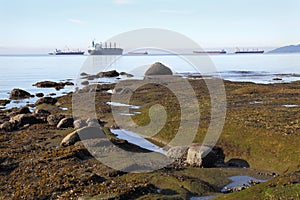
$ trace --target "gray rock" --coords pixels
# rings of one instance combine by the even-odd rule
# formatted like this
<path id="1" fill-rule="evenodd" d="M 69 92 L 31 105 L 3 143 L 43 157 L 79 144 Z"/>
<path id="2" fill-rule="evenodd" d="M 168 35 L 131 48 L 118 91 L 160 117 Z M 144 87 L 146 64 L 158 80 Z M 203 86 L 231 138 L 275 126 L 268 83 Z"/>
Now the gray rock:
<path id="1" fill-rule="evenodd" d="M 74 124 L 74 122 L 73 118 L 69 117 L 67 117 L 62 119 L 61 119 L 57 125 L 57 128 L 67 128 L 74 127 L 73 122 Z"/>
<path id="2" fill-rule="evenodd" d="M 172 71 L 171 70 L 171 69 L 159 62 L 155 62 L 157 63 L 152 64 L 149 69 L 145 72 L 145 76 L 149 76 L 162 75 L 173 75 Z"/>
<path id="3" fill-rule="evenodd" d="M 79 141 L 80 141 L 79 135 L 78 135 L 77 131 L 78 130 L 74 131 L 66 136 L 61 142 L 60 145 L 64 147 L 72 145 Z"/>
<path id="4" fill-rule="evenodd" d="M 92 127 L 99 127 L 100 125 L 98 120 L 97 119 L 89 118 L 88 118 L 86 122 L 87 124 L 87 126 Z"/>
<path id="5" fill-rule="evenodd" d="M 79 129 L 84 127 L 88 125 L 85 120 L 80 119 L 76 119 L 78 120 L 75 120 L 73 124 L 75 129 Z"/>
<path id="6" fill-rule="evenodd" d="M 26 91 L 21 89 L 16 88 L 14 89 L 10 92 L 10 94 L 9 98 L 14 100 L 27 98 L 31 97 L 31 94 L 30 93 Z"/>
<path id="7" fill-rule="evenodd" d="M 187 153 L 188 149 L 188 147 L 186 146 L 176 146 L 172 147 L 167 151 L 166 156 L 173 159 L 177 159 L 182 158 L 183 155 Z"/>
<path id="8" fill-rule="evenodd" d="M 105 138 L 105 136 L 101 128 L 97 127 L 85 127 L 74 131 L 65 137 L 60 144 L 60 145 L 65 147 L 68 146 L 72 145 L 81 140 L 87 140 L 100 139 Z"/>
<path id="9" fill-rule="evenodd" d="M 36 105 L 45 104 L 49 104 L 54 105 L 57 101 L 57 99 L 50 97 L 45 97 L 38 99 L 35 104 Z"/>
<path id="10" fill-rule="evenodd" d="M 197 143 L 193 143 L 189 148 L 188 150 L 187 157 L 187 163 L 193 166 L 204 167 L 217 167 L 223 165 L 224 165 L 224 160 L 225 156 L 222 149 L 220 148 L 207 146 L 203 145 L 203 146 Z"/>
<path id="11" fill-rule="evenodd" d="M 9 132 L 13 131 L 15 128 L 15 124 L 10 122 L 4 122 L 4 123 L 0 125 L 0 130 L 3 130 Z"/>
<path id="12" fill-rule="evenodd" d="M 64 118 L 65 118 L 65 115 L 60 114 L 58 115 L 50 115 L 47 117 L 47 121 L 49 125 L 57 126 L 58 123 Z"/>

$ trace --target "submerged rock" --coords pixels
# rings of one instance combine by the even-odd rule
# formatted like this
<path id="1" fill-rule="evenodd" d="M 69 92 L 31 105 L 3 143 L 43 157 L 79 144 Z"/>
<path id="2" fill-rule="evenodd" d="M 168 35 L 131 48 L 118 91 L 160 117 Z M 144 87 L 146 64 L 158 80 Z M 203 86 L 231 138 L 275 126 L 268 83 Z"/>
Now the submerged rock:
<path id="1" fill-rule="evenodd" d="M 4 99 L 5 100 L 1 99 L 0 102 L 0 106 L 5 106 L 10 103 L 10 100 Z"/>
<path id="2" fill-rule="evenodd" d="M 110 70 L 112 71 L 101 72 L 97 74 L 99 78 L 100 77 L 116 77 L 120 75 L 119 72 L 118 72 L 115 70 Z"/>
<path id="3" fill-rule="evenodd" d="M 84 85 L 89 85 L 89 81 L 82 81 L 81 84 Z"/>
<path id="4" fill-rule="evenodd" d="M 10 94 L 9 98 L 14 100 L 27 98 L 31 97 L 31 94 L 28 92 L 24 90 L 17 88 L 13 89 L 10 93 Z"/>
<path id="5" fill-rule="evenodd" d="M 64 88 L 64 86 L 69 85 L 74 85 L 74 83 L 68 81 L 66 82 L 61 82 L 45 81 L 40 81 L 42 82 L 38 82 L 32 85 L 34 86 L 42 88 L 52 88 L 52 87 L 57 89 L 58 90 Z"/>
<path id="6" fill-rule="evenodd" d="M 145 72 L 145 76 L 149 76 L 162 75 L 173 75 L 173 71 L 172 73 L 171 69 L 159 62 L 155 62 L 157 63 L 152 64 L 149 69 Z"/>
<path id="7" fill-rule="evenodd" d="M 42 93 L 36 93 L 36 97 L 43 97 L 45 95 Z"/>

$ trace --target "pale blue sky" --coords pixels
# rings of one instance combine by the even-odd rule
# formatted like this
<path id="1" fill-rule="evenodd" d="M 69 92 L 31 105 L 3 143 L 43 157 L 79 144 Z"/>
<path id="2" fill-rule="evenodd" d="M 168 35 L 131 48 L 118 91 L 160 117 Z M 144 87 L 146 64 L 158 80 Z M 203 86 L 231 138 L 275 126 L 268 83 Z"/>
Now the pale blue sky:
<path id="1" fill-rule="evenodd" d="M 117 34 L 139 28 L 164 28 L 179 32 L 198 42 L 201 47 L 208 48 L 245 47 L 274 47 L 300 43 L 300 0 L 287 0 L 283 1 L 275 0 L 202 0 L 188 0 L 184 1 L 174 0 L 62 0 L 43 1 L 39 0 L 0 0 L 0 22 L 1 26 L 0 39 L 0 54 L 16 49 L 25 53 L 33 50 L 46 51 L 56 48 L 63 48 L 67 45 L 73 48 L 79 48 L 86 49 L 93 38 L 104 41 Z"/>

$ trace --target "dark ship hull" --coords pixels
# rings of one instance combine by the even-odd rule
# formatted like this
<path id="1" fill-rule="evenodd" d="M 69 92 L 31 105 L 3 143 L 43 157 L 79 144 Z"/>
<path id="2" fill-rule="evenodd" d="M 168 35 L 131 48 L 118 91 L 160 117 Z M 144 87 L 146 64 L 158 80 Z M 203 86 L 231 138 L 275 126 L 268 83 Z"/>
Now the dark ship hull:
<path id="1" fill-rule="evenodd" d="M 82 55 L 86 52 L 55 52 L 53 53 L 49 53 L 49 55 Z"/>
<path id="2" fill-rule="evenodd" d="M 248 53 L 253 54 L 260 54 L 264 53 L 264 50 L 259 50 L 257 51 L 236 51 L 235 54 L 250 54 Z"/>
<path id="3" fill-rule="evenodd" d="M 227 52 L 223 50 L 221 51 L 193 51 L 194 54 L 226 54 Z"/>
<path id="4" fill-rule="evenodd" d="M 101 49 L 88 50 L 88 53 L 91 55 L 122 55 L 123 51 L 123 49 L 119 48 L 99 48 Z"/>

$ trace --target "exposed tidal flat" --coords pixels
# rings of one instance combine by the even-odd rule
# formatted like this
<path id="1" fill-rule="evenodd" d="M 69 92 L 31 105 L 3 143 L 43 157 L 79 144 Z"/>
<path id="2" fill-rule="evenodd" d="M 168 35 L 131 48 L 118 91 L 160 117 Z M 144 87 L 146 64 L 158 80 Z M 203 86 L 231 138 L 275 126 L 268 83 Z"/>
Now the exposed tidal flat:
<path id="1" fill-rule="evenodd" d="M 84 140 L 79 140 L 74 133 L 74 129 L 89 131 L 97 129 L 103 130 L 104 136 L 95 142 L 105 144 L 105 137 L 120 148 L 130 151 L 144 153 L 150 151 L 136 145 L 132 144 L 112 133 L 109 129 L 117 129 L 112 114 L 112 106 L 127 106 L 124 101 L 117 104 L 111 103 L 112 92 L 106 92 L 114 89 L 115 84 L 109 84 L 89 85 L 60 97 L 42 97 L 35 103 L 33 112 L 24 108 L 13 108 L 1 111 L 1 125 L 10 123 L 14 126 L 6 130 L 3 125 L 0 136 L 1 155 L 0 153 L 1 185 L 0 195 L 2 199 L 69 199 L 73 198 L 90 199 L 185 199 L 203 196 L 209 196 L 221 199 L 299 199 L 300 184 L 299 161 L 300 153 L 299 149 L 300 115 L 300 85 L 299 81 L 288 83 L 264 84 L 224 81 L 226 93 L 227 107 L 226 121 L 221 135 L 215 147 L 221 157 L 220 163 L 205 167 L 203 163 L 199 166 L 186 163 L 186 154 L 164 168 L 146 173 L 128 173 L 113 169 L 103 164 L 91 155 L 84 144 Z M 166 144 L 174 137 L 180 125 L 180 113 L 177 100 L 167 87 L 154 84 L 148 84 L 137 89 L 131 99 L 129 106 L 130 113 L 138 112 L 130 117 L 139 125 L 147 125 L 150 121 L 148 111 L 151 106 L 159 104 L 164 106 L 168 114 L 164 128 L 148 140 L 160 146 Z M 202 142 L 210 122 L 210 96 L 204 79 L 198 76 L 187 79 L 195 91 L 201 110 L 200 124 L 193 142 L 198 144 Z M 72 96 L 89 93 L 95 92 L 95 101 L 96 121 L 88 116 L 82 116 L 78 119 L 72 117 Z M 246 187 L 250 182 L 244 183 L 236 188 L 224 188 L 232 183 L 232 177 L 251 177 L 254 187 Z M 89 109 L 84 107 L 88 101 L 84 95 L 80 95 L 76 103 L 83 106 L 78 108 Z M 130 167 L 130 163 L 123 163 L 120 157 L 120 165 L 125 170 Z M 126 82 L 129 85 L 142 80 L 130 80 Z M 93 140 L 100 138 L 84 138 L 94 144 Z M 184 93 L 186 88 L 177 88 Z M 231 194 L 221 193 L 227 191 Z M 257 180 L 266 181 L 261 183 Z"/>
<path id="2" fill-rule="evenodd" d="M 215 148 L 217 159 L 213 158 L 203 159 L 201 163 L 190 164 L 186 161 L 189 153 L 185 153 L 171 164 L 161 169 L 146 173 L 123 173 L 134 166 L 115 155 L 114 159 L 122 170 L 115 170 L 101 163 L 86 148 L 86 144 L 105 146 L 108 141 L 127 151 L 145 153 L 150 152 L 147 146 L 132 143 L 117 135 L 122 128 L 116 125 L 111 110 L 125 107 L 129 108 L 130 116 L 138 126 L 144 126 L 150 123 L 149 109 L 154 105 L 160 104 L 165 107 L 167 114 L 166 124 L 155 136 L 146 139 L 160 148 L 172 140 L 177 132 L 181 122 L 179 105 L 174 95 L 167 87 L 169 83 L 167 78 L 163 85 L 148 84 L 137 89 L 129 102 L 111 102 L 112 93 L 119 92 L 114 90 L 115 83 L 93 85 L 93 79 L 115 76 L 126 82 L 129 86 L 143 80 L 126 80 L 126 73 L 120 76 L 115 73 L 82 74 L 82 81 L 88 81 L 89 85 L 85 85 L 73 92 L 68 92 L 65 96 L 38 97 L 30 109 L 23 108 L 12 108 L 1 110 L 0 159 L 0 199 L 157 199 L 187 199 L 208 196 L 220 199 L 299 199 L 300 183 L 300 152 L 299 148 L 300 118 L 300 81 L 286 83 L 280 82 L 269 84 L 225 81 L 227 113 L 224 127 Z M 205 80 L 209 79 L 212 83 L 218 79 L 191 74 L 186 78 L 195 91 L 200 110 L 200 123 L 194 141 L 194 145 L 202 142 L 211 121 L 211 99 Z M 77 136 L 87 132 L 97 132 L 102 129 L 103 136 L 81 138 Z M 246 178 L 246 182 L 242 182 L 232 187 L 234 180 Z M 178 85 L 177 89 L 186 95 L 187 90 Z M 85 99 L 92 91 L 96 99 Z M 89 115 L 90 109 L 97 112 L 94 118 Z M 95 108 L 87 107 L 89 101 L 93 101 Z M 62 82 L 57 84 L 52 82 L 50 87 L 61 86 Z M 74 113 L 83 113 L 79 117 L 73 114 L 75 109 L 81 108 Z M 77 95 L 75 106 L 72 98 Z M 51 84 L 44 81 L 44 86 Z M 188 134 L 190 129 L 183 130 Z"/>

